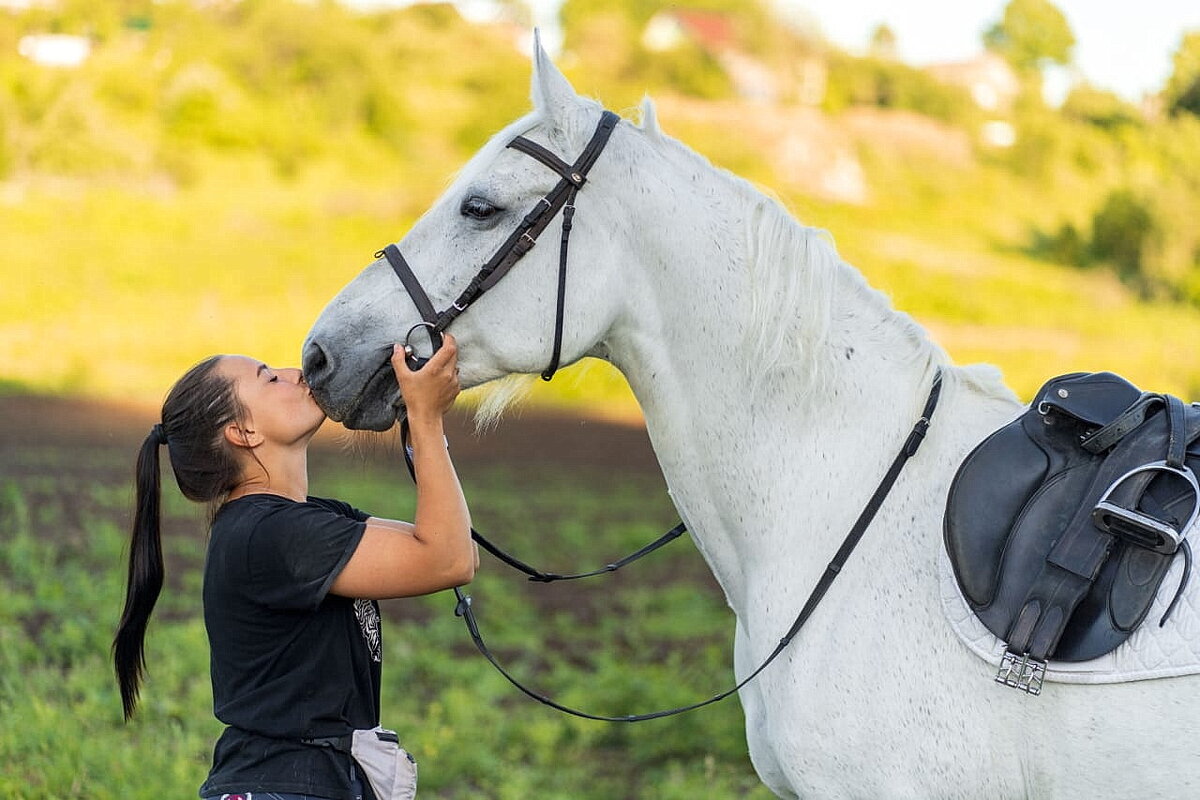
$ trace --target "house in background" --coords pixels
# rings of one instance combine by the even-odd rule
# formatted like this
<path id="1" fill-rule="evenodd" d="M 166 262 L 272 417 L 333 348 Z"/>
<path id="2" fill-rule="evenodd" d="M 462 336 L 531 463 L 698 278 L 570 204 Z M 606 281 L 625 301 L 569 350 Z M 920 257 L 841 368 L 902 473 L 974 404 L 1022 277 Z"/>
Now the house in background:
<path id="1" fill-rule="evenodd" d="M 966 88 L 978 106 L 988 112 L 1003 114 L 1011 110 L 1020 90 L 1020 82 L 1015 72 L 1005 59 L 990 51 L 986 51 L 967 61 L 933 64 L 925 67 L 925 71 L 941 82 Z"/>
<path id="2" fill-rule="evenodd" d="M 1012 110 L 1021 88 L 1017 74 L 1004 58 L 991 51 L 984 51 L 980 55 L 965 61 L 928 65 L 924 70 L 943 83 L 966 88 L 976 105 L 991 117 L 982 125 L 980 133 L 984 143 L 996 147 L 1010 147 L 1016 142 L 1016 131 L 1006 117 Z"/>
<path id="3" fill-rule="evenodd" d="M 738 95 L 746 99 L 769 103 L 777 102 L 781 93 L 778 78 L 763 62 L 738 48 L 733 23 L 724 13 L 681 9 L 662 10 L 653 15 L 643 30 L 642 45 L 652 52 L 666 52 L 687 43 L 694 43 L 714 58 L 728 77 Z"/>
<path id="4" fill-rule="evenodd" d="M 37 8 L 56 8 L 59 4 L 58 0 L 0 0 L 0 10 L 4 10 L 15 13 Z"/>
<path id="5" fill-rule="evenodd" d="M 20 38 L 18 45 L 18 54 L 42 66 L 69 68 L 77 67 L 83 64 L 91 54 L 92 42 L 88 37 L 63 34 L 30 34 Z"/>

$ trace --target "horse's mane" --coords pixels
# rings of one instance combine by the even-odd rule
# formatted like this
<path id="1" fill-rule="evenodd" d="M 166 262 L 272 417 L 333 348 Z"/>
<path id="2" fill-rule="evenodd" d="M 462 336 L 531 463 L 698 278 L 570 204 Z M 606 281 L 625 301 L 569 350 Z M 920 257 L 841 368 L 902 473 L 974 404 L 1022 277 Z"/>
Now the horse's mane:
<path id="1" fill-rule="evenodd" d="M 751 286 L 743 345 L 745 366 L 752 399 L 772 378 L 799 370 L 805 398 L 826 390 L 839 350 L 832 340 L 839 299 L 857 314 L 869 313 L 892 322 L 888 327 L 912 345 L 899 355 L 923 366 L 948 362 L 948 357 L 908 315 L 894 309 L 888 297 L 868 284 L 859 271 L 843 262 L 828 231 L 800 223 L 770 191 L 711 163 L 707 158 L 659 130 L 652 105 L 647 99 L 642 108 L 643 137 L 658 156 L 688 172 L 702 171 L 727 185 L 738 207 L 752 209 L 745 219 L 743 260 Z M 477 397 L 476 424 L 481 430 L 495 425 L 505 410 L 526 395 L 536 376 L 515 375 L 488 384 L 488 389 Z M 541 121 L 536 112 L 513 123 L 478 154 L 486 161 L 510 136 L 525 132 Z"/>
<path id="2" fill-rule="evenodd" d="M 903 355 L 923 365 L 948 362 L 947 356 L 907 314 L 895 310 L 888 296 L 870 286 L 860 272 L 842 261 L 829 231 L 801 224 L 772 192 L 718 166 L 684 144 L 658 131 L 651 106 L 647 136 L 659 155 L 687 170 L 702 169 L 729 187 L 740 207 L 753 209 L 746 215 L 744 260 L 750 283 L 750 302 L 743 344 L 752 398 L 773 375 L 800 370 L 806 396 L 826 388 L 832 366 L 842 351 L 831 340 L 839 302 L 857 314 L 870 313 L 890 321 L 889 328 L 913 345 Z"/>

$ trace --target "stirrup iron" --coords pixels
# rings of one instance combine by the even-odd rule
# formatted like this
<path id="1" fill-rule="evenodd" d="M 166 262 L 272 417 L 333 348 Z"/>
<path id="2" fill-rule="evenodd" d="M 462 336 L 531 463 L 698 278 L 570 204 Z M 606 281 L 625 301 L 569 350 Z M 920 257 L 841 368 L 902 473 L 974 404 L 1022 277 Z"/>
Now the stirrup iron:
<path id="1" fill-rule="evenodd" d="M 1100 499 L 1092 512 L 1092 518 L 1098 528 L 1136 545 L 1152 551 L 1169 555 L 1175 552 L 1200 512 L 1200 484 L 1191 468 L 1173 466 L 1164 461 L 1157 461 L 1131 470 L 1113 482 Z M 1186 522 L 1177 529 L 1169 522 L 1150 515 L 1135 508 L 1127 508 L 1110 501 L 1110 497 L 1124 482 L 1132 477 L 1145 472 L 1161 472 L 1178 476 L 1186 481 L 1192 493 L 1194 500 L 1191 513 Z"/>

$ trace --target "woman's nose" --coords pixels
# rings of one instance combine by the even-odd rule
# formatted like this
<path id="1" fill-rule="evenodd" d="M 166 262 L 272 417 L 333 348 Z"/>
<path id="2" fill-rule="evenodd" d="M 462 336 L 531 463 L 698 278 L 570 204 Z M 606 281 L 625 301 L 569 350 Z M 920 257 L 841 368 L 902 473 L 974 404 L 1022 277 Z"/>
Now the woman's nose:
<path id="1" fill-rule="evenodd" d="M 287 369 L 278 370 L 276 374 L 282 374 L 291 382 L 298 384 L 304 384 L 305 382 L 301 369 L 297 368 L 285 368 Z"/>

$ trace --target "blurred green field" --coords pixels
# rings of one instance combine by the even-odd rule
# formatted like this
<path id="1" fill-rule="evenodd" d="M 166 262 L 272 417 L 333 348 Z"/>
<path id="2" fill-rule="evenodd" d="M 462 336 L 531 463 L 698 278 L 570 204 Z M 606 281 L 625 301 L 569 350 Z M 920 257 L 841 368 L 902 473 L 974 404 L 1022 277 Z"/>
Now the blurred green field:
<path id="1" fill-rule="evenodd" d="M 331 168 L 313 168 L 285 184 L 273 179 L 265 164 L 249 159 L 216 162 L 198 185 L 161 196 L 148 187 L 32 183 L 0 215 L 0 238 L 5 248 L 5 290 L 0 302 L 0 376 L 35 390 L 85 394 L 153 405 L 184 367 L 212 352 L 249 352 L 276 364 L 297 364 L 299 343 L 325 302 L 370 260 L 376 247 L 400 238 L 416 212 L 436 195 L 432 188 L 404 193 L 388 182 Z M 1188 356 L 1200 332 L 1200 314 L 1187 304 L 1142 300 L 1110 274 L 1045 263 L 1022 252 L 1021 241 L 1041 220 L 1042 198 L 996 168 L 978 167 L 968 176 L 941 175 L 939 192 L 919 199 L 922 171 L 939 169 L 928 154 L 924 163 L 881 142 L 874 150 L 909 161 L 903 173 L 883 181 L 886 207 L 838 205 L 803 196 L 784 181 L 772 186 L 805 222 L 830 230 L 844 257 L 925 326 L 958 362 L 987 361 L 1002 367 L 1013 387 L 1026 397 L 1050 375 L 1078 369 L 1111 369 L 1153 388 L 1200 397 L 1200 363 Z M 580 367 L 534 395 L 539 402 L 618 405 L 636 414 L 622 380 L 609 368 L 598 365 L 579 378 Z M 723 120 L 714 115 L 699 133 L 690 119 L 682 138 L 719 139 Z M 662 103 L 663 124 L 672 131 L 672 103 Z M 715 152 L 715 163 L 740 155 Z M 902 213 L 906 203 L 914 205 L 913 219 Z"/>
<path id="2" fill-rule="evenodd" d="M 301 340 L 325 303 L 387 243 L 398 240 L 488 136 L 528 109 L 529 64 L 508 27 L 470 25 L 443 3 L 358 15 L 336 3 L 253 0 L 231 3 L 74 0 L 0 18 L 0 402 L 35 409 L 29 429 L 0 429 L 0 798 L 189 798 L 204 776 L 215 735 L 200 607 L 201 516 L 167 488 L 170 586 L 149 635 L 150 676 L 139 721 L 124 726 L 107 654 L 121 603 L 134 433 L 113 423 L 111 406 L 64 433 L 58 397 L 99 399 L 137 408 L 140 427 L 185 367 L 213 352 L 246 352 L 277 364 L 297 364 Z M 1017 140 L 1008 150 L 982 144 L 980 112 L 965 97 L 905 65 L 851 56 L 789 35 L 752 0 L 699 0 L 700 7 L 735 11 L 738 43 L 782 75 L 813 56 L 828 59 L 828 96 L 815 108 L 740 100 L 712 56 L 693 46 L 653 55 L 640 44 L 640 27 L 664 2 L 566 0 L 564 70 L 577 88 L 631 119 L 644 93 L 655 96 L 663 130 L 778 198 L 803 222 L 829 231 L 841 253 L 960 362 L 991 361 L 1024 398 L 1050 376 L 1073 370 L 1114 370 L 1145 387 L 1200 400 L 1200 227 L 1200 118 L 1151 116 L 1100 92 L 1084 92 L 1057 111 L 1023 97 L 1008 116 Z M 447 596 L 386 604 L 384 720 L 407 736 L 422 765 L 422 794 L 450 798 L 766 798 L 746 756 L 742 715 L 734 701 L 684 717 L 631 727 L 565 719 L 522 698 L 473 651 Z M 488 563 L 471 589 L 488 639 L 517 672 L 565 702 L 611 714 L 691 702 L 728 684 L 733 620 L 694 549 L 678 542 L 669 551 L 592 586 L 537 587 Z M 477 525 L 530 559 L 562 571 L 604 563 L 650 540 L 676 521 L 653 465 L 537 461 L 513 452 L 460 465 Z M 321 450 L 312 459 L 313 490 L 398 518 L 412 513 L 406 479 L 393 460 Z M 637 407 L 619 373 L 590 360 L 530 389 L 533 405 L 636 420 Z M 1150 237 L 1135 271 L 1093 250 L 1111 198 L 1128 196 L 1150 222 L 1116 230 Z M 86 33 L 96 45 L 91 60 L 77 70 L 45 70 L 16 55 L 21 35 L 47 32 Z M 843 161 L 861 170 L 861 196 L 831 194 L 821 167 Z M 523 436 L 546 438 L 509 418 Z"/>
<path id="3" fill-rule="evenodd" d="M 120 13 L 88 18 L 99 42 L 95 57 L 79 71 L 48 71 L 14 56 L 18 35 L 50 25 L 66 28 L 92 4 L 0 18 L 0 265 L 0 385 L 109 398 L 153 407 L 184 368 L 212 352 L 250 352 L 274 363 L 295 364 L 303 336 L 327 300 L 385 244 L 399 239 L 460 166 L 495 130 L 526 111 L 529 67 L 504 30 L 469 25 L 447 8 L 426 5 L 375 15 L 353 15 L 336 5 L 259 1 L 206 11 L 178 3 L 155 5 L 137 31 L 122 26 Z M 1188 357 L 1200 320 L 1188 286 L 1200 287 L 1200 229 L 1200 118 L 1112 122 L 1079 111 L 1018 107 L 1013 117 L 1018 143 L 1006 151 L 980 145 L 977 115 L 864 105 L 812 108 L 761 105 L 670 78 L 684 73 L 641 56 L 641 77 L 605 59 L 601 41 L 582 37 L 564 66 L 578 87 L 628 116 L 646 90 L 657 96 L 664 131 L 780 198 L 805 223 L 830 230 L 845 258 L 916 319 L 960 362 L 987 361 L 1000 365 L 1019 394 L 1028 397 L 1047 376 L 1078 369 L 1113 369 L 1147 387 L 1200 396 L 1200 365 Z M 1154 285 L 1123 281 L 1104 262 L 1083 267 L 1058 264 L 1037 248 L 1068 225 L 1085 237 L 1103 199 L 1128 188 L 1154 212 L 1156 259 L 1141 268 L 1177 270 Z M 533 390 L 533 401 L 636 417 L 636 409 L 620 375 L 593 364 Z M 850 157 L 861 169 L 864 196 L 850 201 L 821 190 L 820 163 Z M 854 76 L 858 61 L 837 64 Z"/>

